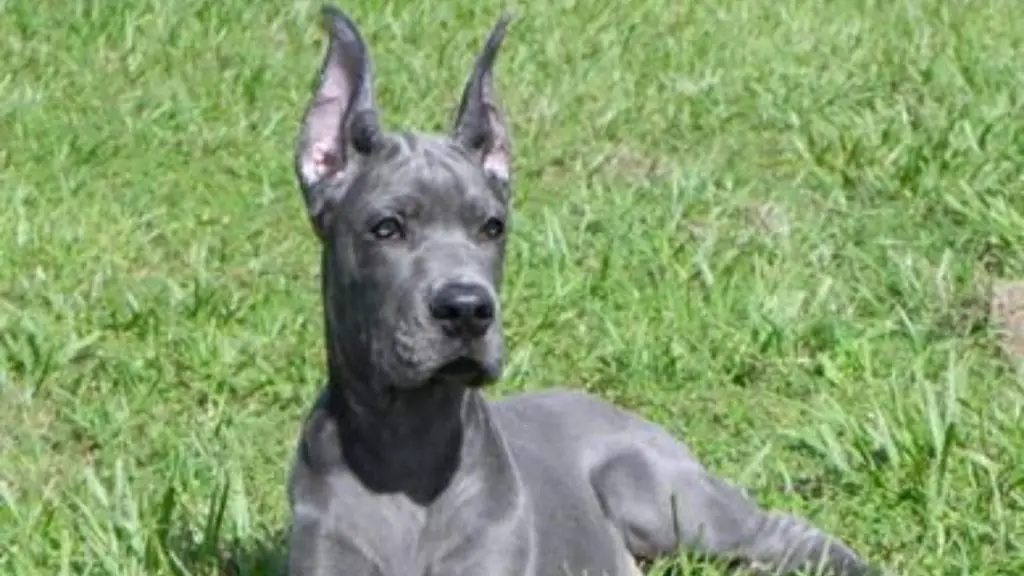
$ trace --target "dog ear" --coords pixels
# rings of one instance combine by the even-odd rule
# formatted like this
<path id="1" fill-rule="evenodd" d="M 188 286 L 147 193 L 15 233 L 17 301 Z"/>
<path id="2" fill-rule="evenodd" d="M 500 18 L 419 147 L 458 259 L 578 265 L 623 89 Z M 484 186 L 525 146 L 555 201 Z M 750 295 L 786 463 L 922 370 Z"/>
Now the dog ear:
<path id="1" fill-rule="evenodd" d="M 321 186 L 324 181 L 353 173 L 360 156 L 370 155 L 380 143 L 380 120 L 373 96 L 373 79 L 371 58 L 367 47 L 356 26 L 348 16 L 337 7 L 326 5 L 323 9 L 323 25 L 328 34 L 328 46 L 315 86 L 313 96 L 304 113 L 295 153 L 295 171 L 305 198 L 309 214 L 315 223 L 319 222 L 332 193 L 336 193 L 343 187 Z"/>
<path id="2" fill-rule="evenodd" d="M 511 170 L 511 144 L 505 117 L 496 100 L 492 77 L 492 69 L 512 16 L 504 11 L 492 29 L 481 52 L 477 57 L 472 71 L 464 89 L 454 124 L 452 139 L 478 157 L 487 176 L 504 188 L 509 185 Z"/>

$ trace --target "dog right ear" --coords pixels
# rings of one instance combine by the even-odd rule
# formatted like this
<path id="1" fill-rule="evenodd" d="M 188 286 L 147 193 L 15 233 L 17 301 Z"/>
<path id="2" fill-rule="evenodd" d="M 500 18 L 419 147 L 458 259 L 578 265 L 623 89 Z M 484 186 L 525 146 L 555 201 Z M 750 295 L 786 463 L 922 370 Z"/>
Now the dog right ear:
<path id="1" fill-rule="evenodd" d="M 507 191 L 510 182 L 511 160 L 510 140 L 508 126 L 495 94 L 492 69 L 512 18 L 511 14 L 503 12 L 493 27 L 482 49 L 478 55 L 472 71 L 464 89 L 453 128 L 453 138 L 480 161 L 486 175 Z"/>
<path id="2" fill-rule="evenodd" d="M 323 24 L 328 34 L 328 46 L 316 83 L 314 94 L 304 114 L 295 152 L 295 171 L 307 205 L 308 213 L 319 233 L 322 229 L 325 209 L 345 187 L 344 179 L 354 173 L 360 158 L 373 152 L 380 142 L 380 122 L 373 96 L 373 80 L 371 58 L 367 47 L 356 26 L 348 16 L 337 7 L 326 5 L 323 9 Z"/>

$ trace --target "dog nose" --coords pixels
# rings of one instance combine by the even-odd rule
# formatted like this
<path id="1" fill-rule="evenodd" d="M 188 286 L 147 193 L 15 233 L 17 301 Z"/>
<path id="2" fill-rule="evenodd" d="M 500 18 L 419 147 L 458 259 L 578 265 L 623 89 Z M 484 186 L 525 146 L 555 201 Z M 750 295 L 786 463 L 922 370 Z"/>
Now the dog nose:
<path id="1" fill-rule="evenodd" d="M 495 314 L 495 304 L 490 292 L 484 285 L 466 283 L 450 283 L 445 285 L 436 292 L 430 303 L 430 313 L 437 320 L 447 335 L 454 337 L 478 337 L 483 335 L 493 322 Z"/>

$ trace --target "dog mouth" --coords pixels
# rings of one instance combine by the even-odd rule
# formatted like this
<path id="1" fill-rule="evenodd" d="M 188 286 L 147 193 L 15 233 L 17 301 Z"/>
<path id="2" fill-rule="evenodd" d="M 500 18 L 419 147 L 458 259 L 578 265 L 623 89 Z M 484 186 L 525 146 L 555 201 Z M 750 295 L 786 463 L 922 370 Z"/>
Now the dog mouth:
<path id="1" fill-rule="evenodd" d="M 480 386 L 494 379 L 491 371 L 482 361 L 466 356 L 461 356 L 444 364 L 435 371 L 432 379 L 447 382 L 457 382 L 472 386 Z"/>

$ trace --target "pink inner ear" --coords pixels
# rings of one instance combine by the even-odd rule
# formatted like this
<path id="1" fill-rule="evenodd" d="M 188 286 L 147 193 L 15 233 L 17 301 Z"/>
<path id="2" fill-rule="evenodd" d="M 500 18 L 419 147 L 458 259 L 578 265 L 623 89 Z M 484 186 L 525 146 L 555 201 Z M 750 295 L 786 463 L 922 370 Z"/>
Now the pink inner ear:
<path id="1" fill-rule="evenodd" d="M 509 181 L 509 167 L 507 149 L 503 146 L 498 146 L 487 154 L 484 158 L 483 165 L 485 172 L 504 182 Z"/>
<path id="2" fill-rule="evenodd" d="M 483 159 L 483 165 L 486 172 L 504 182 L 508 181 L 510 177 L 510 159 L 508 135 L 502 115 L 498 108 L 491 102 L 485 102 L 488 122 L 493 133 L 493 144 L 490 150 L 486 150 Z"/>
<path id="3" fill-rule="evenodd" d="M 340 168 L 341 158 L 337 151 L 332 148 L 318 143 L 314 148 L 312 152 L 312 167 L 315 174 L 315 181 L 324 177 Z"/>

